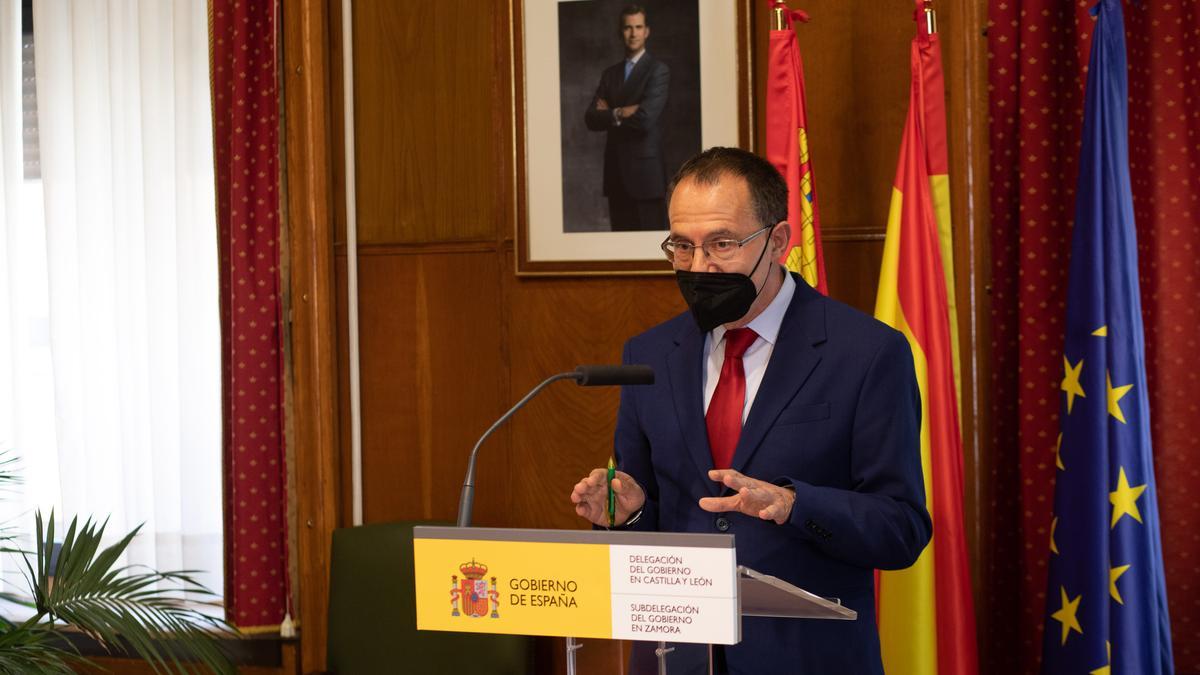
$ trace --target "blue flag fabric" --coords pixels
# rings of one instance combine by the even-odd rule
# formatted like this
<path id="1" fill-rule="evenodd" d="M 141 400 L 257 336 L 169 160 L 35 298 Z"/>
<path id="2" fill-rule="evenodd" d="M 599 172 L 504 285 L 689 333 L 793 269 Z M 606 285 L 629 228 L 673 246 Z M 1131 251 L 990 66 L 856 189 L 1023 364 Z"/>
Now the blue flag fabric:
<path id="1" fill-rule="evenodd" d="M 1090 53 L 1074 227 L 1070 261 L 1056 482 L 1051 535 L 1042 668 L 1043 673 L 1134 673 L 1149 675 L 1174 672 L 1153 467 L 1132 196 L 1128 157 L 1127 71 L 1121 0 L 1101 0 Z"/>

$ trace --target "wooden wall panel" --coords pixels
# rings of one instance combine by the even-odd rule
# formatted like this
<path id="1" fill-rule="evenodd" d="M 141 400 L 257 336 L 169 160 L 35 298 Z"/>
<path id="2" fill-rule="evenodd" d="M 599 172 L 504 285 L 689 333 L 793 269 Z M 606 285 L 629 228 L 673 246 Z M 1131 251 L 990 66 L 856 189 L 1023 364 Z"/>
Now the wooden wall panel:
<path id="1" fill-rule="evenodd" d="M 366 251 L 359 259 L 364 500 L 364 522 L 382 522 L 404 519 L 454 520 L 467 457 L 476 440 L 506 408 L 507 394 L 503 352 L 499 260 L 491 251 L 455 251 L 436 253 Z M 504 435 L 492 437 L 479 453 L 476 520 L 480 525 L 501 522 L 507 510 L 507 445 Z"/>
<path id="2" fill-rule="evenodd" d="M 338 438 L 339 496 L 337 508 L 344 527 L 353 523 L 351 409 L 350 400 L 348 332 L 347 273 L 347 260 L 344 252 L 334 255 L 337 307 L 336 322 L 338 351 L 337 356 L 337 370 L 339 391 L 338 404 L 339 434 Z"/>
<path id="3" fill-rule="evenodd" d="M 871 238 L 851 239 L 831 238 L 823 243 L 829 292 L 831 296 L 854 307 L 867 314 L 874 314 L 883 248 L 883 238 Z"/>
<path id="4" fill-rule="evenodd" d="M 503 72 L 495 50 L 500 46 L 507 50 L 507 34 L 494 30 L 503 4 L 489 0 L 466 0 L 458 2 L 397 2 L 393 0 L 359 0 L 354 3 L 355 103 L 358 226 L 360 244 L 493 239 L 498 220 L 497 177 L 506 173 L 509 160 L 495 141 L 497 128 L 508 126 L 508 109 L 497 104 Z"/>
<path id="5" fill-rule="evenodd" d="M 570 370 L 581 364 L 620 363 L 624 340 L 685 309 L 672 278 L 519 279 L 509 275 L 509 328 L 511 384 L 509 398 L 515 401 L 549 374 Z M 567 499 L 572 485 L 592 469 L 604 465 L 611 453 L 619 393 L 615 388 L 591 388 L 562 383 L 547 390 L 516 417 L 512 425 L 512 485 L 522 486 L 512 494 L 510 517 L 513 523 L 527 527 L 579 528 L 587 525 L 574 514 Z"/>

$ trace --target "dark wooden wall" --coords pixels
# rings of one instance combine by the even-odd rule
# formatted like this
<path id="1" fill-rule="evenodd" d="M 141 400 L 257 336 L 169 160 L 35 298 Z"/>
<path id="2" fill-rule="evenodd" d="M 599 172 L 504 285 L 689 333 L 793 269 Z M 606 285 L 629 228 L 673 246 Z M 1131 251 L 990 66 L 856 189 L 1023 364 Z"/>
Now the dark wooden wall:
<path id="1" fill-rule="evenodd" d="M 584 363 L 618 362 L 624 339 L 684 309 L 671 277 L 518 278 L 514 273 L 514 224 L 510 22 L 521 2 L 470 0 L 456 3 L 355 0 L 353 16 L 364 506 L 364 520 L 453 519 L 467 454 L 480 432 L 545 376 Z M 888 203 L 908 96 L 911 0 L 810 0 L 801 4 L 814 20 L 799 29 L 807 83 L 811 144 L 831 295 L 869 312 L 873 309 Z M 546 390 L 482 449 L 475 522 L 482 525 L 568 528 L 583 527 L 566 501 L 573 482 L 609 457 L 618 392 L 563 385 Z M 982 126 L 982 0 L 954 0 L 938 4 L 941 32 L 945 37 L 960 298 L 987 285 L 975 272 L 985 253 L 973 232 L 983 221 L 966 196 L 982 189 L 971 168 L 982 166 L 981 131 L 967 121 L 972 110 Z M 345 230 L 340 101 L 342 84 L 340 20 L 337 2 L 328 4 L 329 122 L 337 323 L 339 522 L 350 522 Z M 755 142 L 761 148 L 767 24 L 765 2 L 748 2 L 753 25 Z M 981 527 L 976 508 L 981 471 L 977 426 L 987 423 L 966 409 L 968 518 L 973 544 Z M 580 653 L 583 672 L 621 672 L 622 645 L 590 642 Z M 964 352 L 987 343 L 977 307 L 965 297 L 959 301 Z M 561 652 L 556 640 L 539 645 L 543 671 L 555 672 Z M 964 400 L 977 399 L 983 375 L 965 367 Z M 310 626 L 304 639 L 325 639 Z"/>

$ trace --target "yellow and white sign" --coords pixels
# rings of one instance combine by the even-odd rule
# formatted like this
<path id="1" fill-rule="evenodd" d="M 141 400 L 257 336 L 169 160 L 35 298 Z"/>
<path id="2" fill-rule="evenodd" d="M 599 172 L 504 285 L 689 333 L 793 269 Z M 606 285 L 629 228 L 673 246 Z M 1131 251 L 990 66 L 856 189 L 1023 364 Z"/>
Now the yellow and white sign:
<path id="1" fill-rule="evenodd" d="M 538 530 L 504 530 L 440 528 L 415 528 L 414 541 L 417 628 L 427 630 L 722 644 L 734 644 L 740 640 L 735 552 L 730 537 L 719 535 L 686 535 Z"/>

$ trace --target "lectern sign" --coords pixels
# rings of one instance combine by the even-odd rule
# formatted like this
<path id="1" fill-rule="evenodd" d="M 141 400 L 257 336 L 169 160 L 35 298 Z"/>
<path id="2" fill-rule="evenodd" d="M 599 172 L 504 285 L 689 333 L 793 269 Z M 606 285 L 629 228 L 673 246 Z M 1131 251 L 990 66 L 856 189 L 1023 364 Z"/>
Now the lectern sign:
<path id="1" fill-rule="evenodd" d="M 734 644 L 725 636 L 737 635 L 736 563 L 733 549 L 613 545 L 609 547 L 612 590 L 613 638 L 622 639 L 723 644 Z"/>
<path id="2" fill-rule="evenodd" d="M 733 644 L 740 640 L 735 552 L 730 535 L 661 534 L 539 530 L 491 530 L 484 528 L 417 528 L 413 531 L 418 629 L 657 641 Z M 625 543 L 611 544 L 615 537 Z"/>

